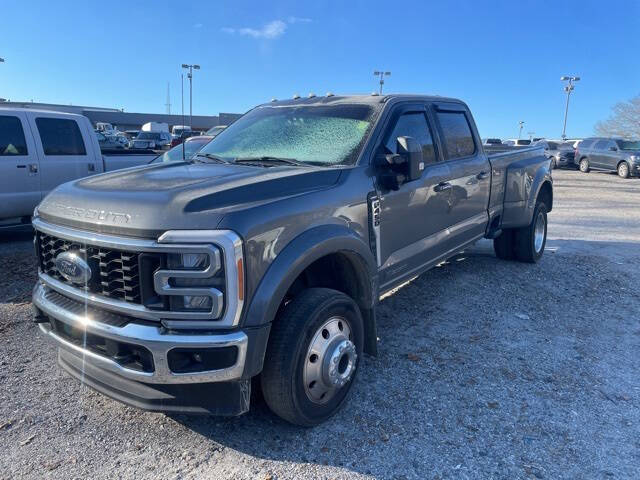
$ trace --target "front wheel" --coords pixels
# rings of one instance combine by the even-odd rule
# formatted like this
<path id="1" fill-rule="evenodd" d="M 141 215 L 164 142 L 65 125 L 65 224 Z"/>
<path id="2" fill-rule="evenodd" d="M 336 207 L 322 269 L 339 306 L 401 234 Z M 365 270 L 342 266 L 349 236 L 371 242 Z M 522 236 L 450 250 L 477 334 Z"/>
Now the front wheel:
<path id="1" fill-rule="evenodd" d="M 321 423 L 338 411 L 345 401 L 355 378 L 363 348 L 364 331 L 362 318 L 357 304 L 348 296 L 338 291 L 324 288 L 310 288 L 301 293 L 285 306 L 272 326 L 261 378 L 261 383 L 264 399 L 273 412 L 290 423 L 302 426 L 313 426 Z"/>
<path id="2" fill-rule="evenodd" d="M 588 173 L 590 171 L 590 167 L 588 159 L 584 158 L 580 160 L 579 165 L 579 170 L 584 173 Z"/>
<path id="3" fill-rule="evenodd" d="M 618 165 L 617 170 L 618 175 L 622 178 L 629 178 L 630 174 L 629 165 L 625 162 L 623 161 Z"/>

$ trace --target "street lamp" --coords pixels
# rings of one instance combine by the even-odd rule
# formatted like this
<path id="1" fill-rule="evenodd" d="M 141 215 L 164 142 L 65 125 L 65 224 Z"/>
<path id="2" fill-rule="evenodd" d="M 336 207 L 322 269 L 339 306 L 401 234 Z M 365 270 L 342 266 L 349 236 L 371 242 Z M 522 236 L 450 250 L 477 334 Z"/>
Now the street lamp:
<path id="1" fill-rule="evenodd" d="M 190 87 L 190 126 L 192 129 L 192 71 L 195 70 L 199 70 L 200 66 L 196 64 L 182 64 L 182 68 L 184 69 L 188 69 L 187 78 L 189 79 Z"/>
<path id="2" fill-rule="evenodd" d="M 518 139 L 522 138 L 521 137 L 521 133 L 525 122 L 523 121 L 519 121 L 519 130 Z"/>
<path id="3" fill-rule="evenodd" d="M 0 63 L 4 63 L 5 62 L 4 58 L 0 57 Z"/>
<path id="4" fill-rule="evenodd" d="M 380 78 L 379 82 L 380 86 L 380 90 L 379 92 L 381 96 L 382 94 L 384 82 L 384 76 L 390 76 L 392 72 L 388 71 L 375 71 L 373 72 L 374 76 L 379 76 Z"/>
<path id="5" fill-rule="evenodd" d="M 580 77 L 576 76 L 562 76 L 560 81 L 568 81 L 567 85 L 565 85 L 564 90 L 567 94 L 566 104 L 565 109 L 564 121 L 562 135 L 562 139 L 566 141 L 566 128 L 568 112 L 569 101 L 571 92 L 574 90 L 574 82 L 580 81 Z"/>

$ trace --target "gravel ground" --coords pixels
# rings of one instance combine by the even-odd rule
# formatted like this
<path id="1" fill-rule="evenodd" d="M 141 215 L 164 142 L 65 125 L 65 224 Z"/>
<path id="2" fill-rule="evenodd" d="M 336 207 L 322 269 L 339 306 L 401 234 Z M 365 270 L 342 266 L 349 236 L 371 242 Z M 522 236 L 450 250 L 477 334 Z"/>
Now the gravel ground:
<path id="1" fill-rule="evenodd" d="M 314 429 L 296 429 L 273 417 L 262 403 L 254 404 L 249 415 L 229 419 L 148 414 L 122 405 L 81 386 L 57 367 L 55 348 L 41 337 L 30 320 L 29 292 L 35 276 L 29 235 L 13 235 L 0 241 L 0 374 L 0 478 L 226 478 L 249 479 L 324 478 L 640 478 L 640 298 L 636 292 L 640 281 L 640 180 L 624 180 L 605 174 L 556 171 L 556 206 L 550 217 L 550 238 L 544 258 L 537 266 L 497 261 L 488 242 L 427 273 L 382 301 L 379 312 L 380 356 L 365 358 L 349 403 L 332 420 Z"/>

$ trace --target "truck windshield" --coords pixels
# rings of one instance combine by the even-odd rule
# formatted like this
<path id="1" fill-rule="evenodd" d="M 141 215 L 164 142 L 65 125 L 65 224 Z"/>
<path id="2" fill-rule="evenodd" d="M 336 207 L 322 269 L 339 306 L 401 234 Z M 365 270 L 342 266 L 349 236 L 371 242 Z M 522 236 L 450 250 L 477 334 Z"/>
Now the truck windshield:
<path id="1" fill-rule="evenodd" d="M 640 150 L 640 141 L 634 140 L 635 141 L 619 140 L 616 142 L 621 150 Z"/>
<path id="2" fill-rule="evenodd" d="M 202 149 L 201 153 L 209 153 L 230 160 L 237 158 L 266 157 L 289 158 L 305 163 L 322 165 L 353 164 L 356 160 L 368 133 L 374 122 L 374 117 L 377 111 L 368 105 L 351 104 L 347 105 L 317 106 L 273 106 L 259 107 L 246 114 L 223 131 Z"/>

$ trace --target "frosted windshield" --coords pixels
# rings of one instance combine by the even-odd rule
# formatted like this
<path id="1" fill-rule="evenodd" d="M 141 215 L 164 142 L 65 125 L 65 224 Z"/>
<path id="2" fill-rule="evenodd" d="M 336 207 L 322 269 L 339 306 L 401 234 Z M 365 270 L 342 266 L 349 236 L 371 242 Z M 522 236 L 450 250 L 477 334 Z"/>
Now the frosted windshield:
<path id="1" fill-rule="evenodd" d="M 202 153 L 210 153 L 231 160 L 239 158 L 267 157 L 276 157 L 292 159 L 309 164 L 353 164 L 371 126 L 374 110 L 367 105 L 351 105 L 279 107 L 260 107 L 248 113 L 222 132 L 203 149 Z"/>

